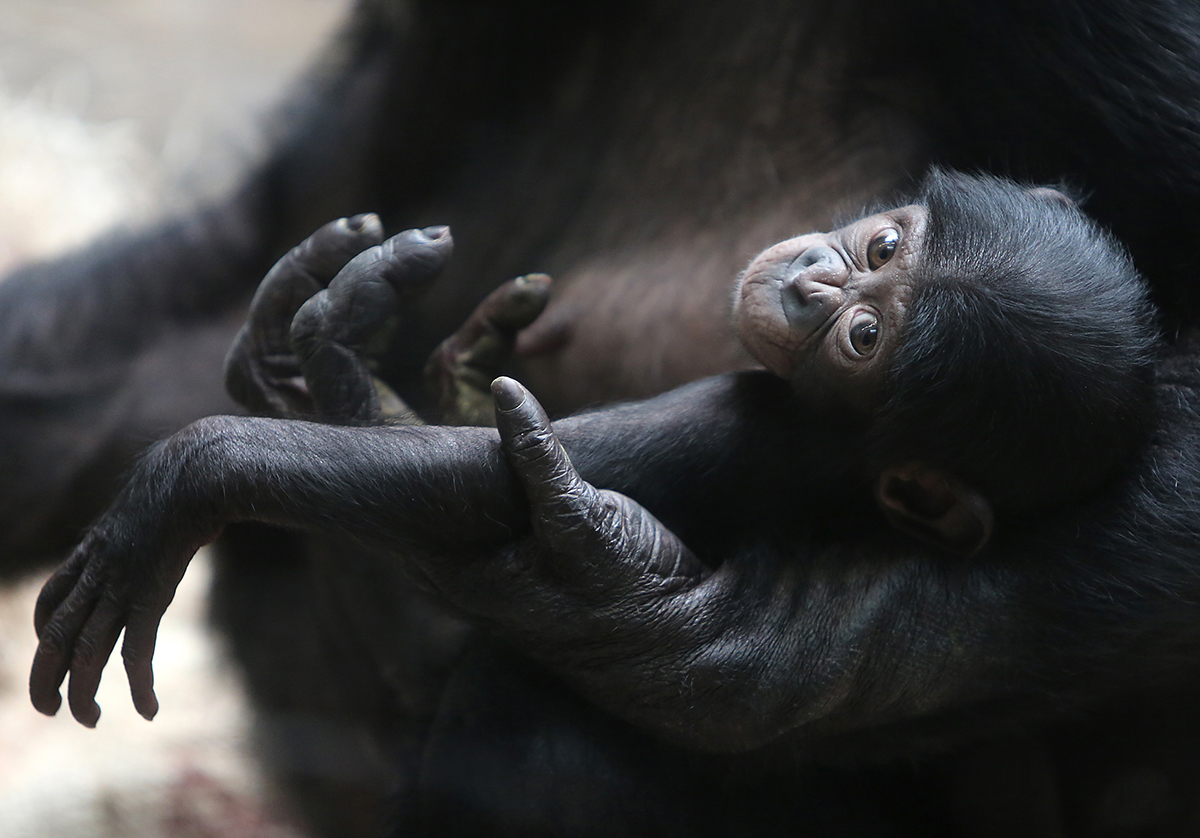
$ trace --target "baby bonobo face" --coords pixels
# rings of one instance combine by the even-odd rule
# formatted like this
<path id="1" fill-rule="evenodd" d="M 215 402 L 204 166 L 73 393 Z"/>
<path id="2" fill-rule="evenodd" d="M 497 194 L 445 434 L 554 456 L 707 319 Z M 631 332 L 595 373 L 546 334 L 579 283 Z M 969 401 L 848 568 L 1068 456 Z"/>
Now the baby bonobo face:
<path id="1" fill-rule="evenodd" d="M 802 392 L 834 396 L 863 412 L 872 408 L 890 358 L 900 341 L 912 288 L 912 271 L 920 260 L 927 210 L 921 205 L 909 205 L 870 216 L 833 232 L 810 234 L 780 242 L 759 254 L 743 274 L 735 295 L 734 319 L 738 335 L 746 349 L 769 370 L 795 383 Z"/>

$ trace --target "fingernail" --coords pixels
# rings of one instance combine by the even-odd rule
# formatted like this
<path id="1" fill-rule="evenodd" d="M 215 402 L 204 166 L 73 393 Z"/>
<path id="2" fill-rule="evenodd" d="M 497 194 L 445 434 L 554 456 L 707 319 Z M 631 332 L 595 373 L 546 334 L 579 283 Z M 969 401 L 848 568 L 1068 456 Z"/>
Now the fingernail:
<path id="1" fill-rule="evenodd" d="M 435 241 L 444 237 L 449 231 L 449 227 L 444 225 L 437 225 L 423 228 L 421 232 L 429 239 Z"/>
<path id="2" fill-rule="evenodd" d="M 517 277 L 514 281 L 515 289 L 523 294 L 538 298 L 548 297 L 551 283 L 551 279 L 547 274 L 534 273 Z"/>
<path id="3" fill-rule="evenodd" d="M 503 376 L 492 381 L 491 388 L 496 407 L 503 412 L 511 412 L 521 406 L 525 400 L 524 390 L 518 382 L 511 378 Z"/>
<path id="4" fill-rule="evenodd" d="M 346 224 L 349 230 L 353 232 L 358 232 L 362 230 L 370 217 L 370 214 L 359 214 L 346 219 Z"/>

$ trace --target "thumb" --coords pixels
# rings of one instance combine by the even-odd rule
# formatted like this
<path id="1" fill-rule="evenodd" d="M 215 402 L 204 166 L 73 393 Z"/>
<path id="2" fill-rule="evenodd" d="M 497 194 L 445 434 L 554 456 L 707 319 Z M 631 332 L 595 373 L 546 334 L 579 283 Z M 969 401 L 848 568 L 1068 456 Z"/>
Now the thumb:
<path id="1" fill-rule="evenodd" d="M 523 486 L 533 509 L 533 519 L 553 528 L 569 526 L 584 518 L 597 499 L 597 490 L 580 477 L 566 452 L 555 436 L 545 411 L 529 391 L 515 380 L 507 377 L 499 377 L 491 385 L 496 407 L 496 421 L 503 449 Z"/>

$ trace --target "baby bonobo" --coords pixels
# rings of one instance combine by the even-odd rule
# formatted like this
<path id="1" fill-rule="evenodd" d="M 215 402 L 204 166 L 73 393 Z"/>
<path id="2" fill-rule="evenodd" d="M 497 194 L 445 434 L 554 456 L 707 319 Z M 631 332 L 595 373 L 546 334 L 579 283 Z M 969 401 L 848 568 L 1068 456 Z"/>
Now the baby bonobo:
<path id="1" fill-rule="evenodd" d="M 865 476 L 874 483 L 876 499 L 894 526 L 959 553 L 971 553 L 985 544 L 992 526 L 992 507 L 1017 510 L 1049 506 L 1089 492 L 1136 449 L 1149 405 L 1150 369 L 1155 333 L 1147 291 L 1122 247 L 1056 189 L 1024 189 L 1011 182 L 934 170 L 909 204 L 871 215 L 829 234 L 811 234 L 779 243 L 758 255 L 740 279 L 735 306 L 735 325 L 744 346 L 768 369 L 793 383 L 799 395 L 832 421 L 862 422 Z"/>
<path id="2" fill-rule="evenodd" d="M 1154 325 L 1144 288 L 1121 247 L 1054 190 L 1029 190 L 1004 181 L 934 171 L 911 200 L 835 231 L 784 241 L 755 258 L 738 285 L 735 324 L 743 343 L 767 368 L 704 379 L 648 400 L 585 413 L 550 424 L 532 396 L 509 378 L 495 381 L 497 429 L 463 427 L 322 424 L 288 419 L 213 417 L 193 424 L 149 452 L 123 491 L 42 591 L 34 620 L 41 640 L 30 679 L 35 707 L 53 714 L 68 671 L 71 712 L 87 725 L 99 719 L 94 695 L 104 663 L 125 628 L 124 657 L 136 708 L 148 718 L 157 711 L 150 661 L 158 624 L 193 553 L 231 522 L 250 520 L 376 542 L 460 609 L 483 620 L 551 668 L 587 686 L 593 699 L 637 723 L 678 731 L 687 714 L 666 712 L 704 676 L 674 667 L 692 686 L 665 685 L 657 704 L 642 693 L 660 682 L 638 669 L 647 649 L 702 664 L 716 621 L 746 635 L 719 648 L 754 656 L 757 614 L 770 614 L 771 567 L 851 574 L 844 590 L 867 584 L 874 574 L 851 572 L 878 553 L 933 563 L 976 554 L 978 562 L 1004 562 L 1008 548 L 989 542 L 995 515 L 1034 513 L 1095 490 L 1136 449 L 1149 400 Z M 775 649 L 796 653 L 795 671 L 816 667 L 830 649 L 864 650 L 879 637 L 907 636 L 909 630 L 875 623 L 914 616 L 886 609 L 855 616 L 875 598 L 865 593 L 785 612 L 815 617 Z M 417 231 L 354 257 L 350 277 L 393 282 L 440 265 L 449 248 Z M 839 699 L 852 703 L 864 684 L 886 693 L 891 676 L 858 674 Z M 777 728 L 747 720 L 711 731 L 739 730 L 738 748 Z M 839 586 L 808 586 L 793 572 L 794 603 Z M 630 646 L 592 656 L 603 621 L 605 643 Z M 729 707 L 761 707 L 761 701 L 737 694 Z M 849 667 L 816 680 L 834 688 Z M 904 601 L 920 611 L 919 586 Z M 331 307 L 351 318 L 361 306 Z M 723 680 L 750 688 L 761 679 Z M 335 322 L 324 334 L 354 331 Z"/>

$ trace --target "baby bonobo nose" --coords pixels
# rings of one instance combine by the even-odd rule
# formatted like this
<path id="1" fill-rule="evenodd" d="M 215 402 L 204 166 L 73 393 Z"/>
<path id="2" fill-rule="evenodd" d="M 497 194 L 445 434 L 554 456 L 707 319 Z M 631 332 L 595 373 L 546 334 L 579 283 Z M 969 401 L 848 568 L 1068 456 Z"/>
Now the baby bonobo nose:
<path id="1" fill-rule="evenodd" d="M 808 248 L 793 260 L 791 267 L 794 272 L 832 273 L 841 271 L 843 265 L 840 255 L 833 249 L 824 245 L 818 245 Z"/>
<path id="2" fill-rule="evenodd" d="M 789 267 L 787 279 L 783 282 L 782 297 L 783 309 L 792 328 L 805 333 L 817 327 L 837 308 L 844 265 L 839 254 L 830 247 L 818 245 L 807 249 L 793 260 Z"/>

